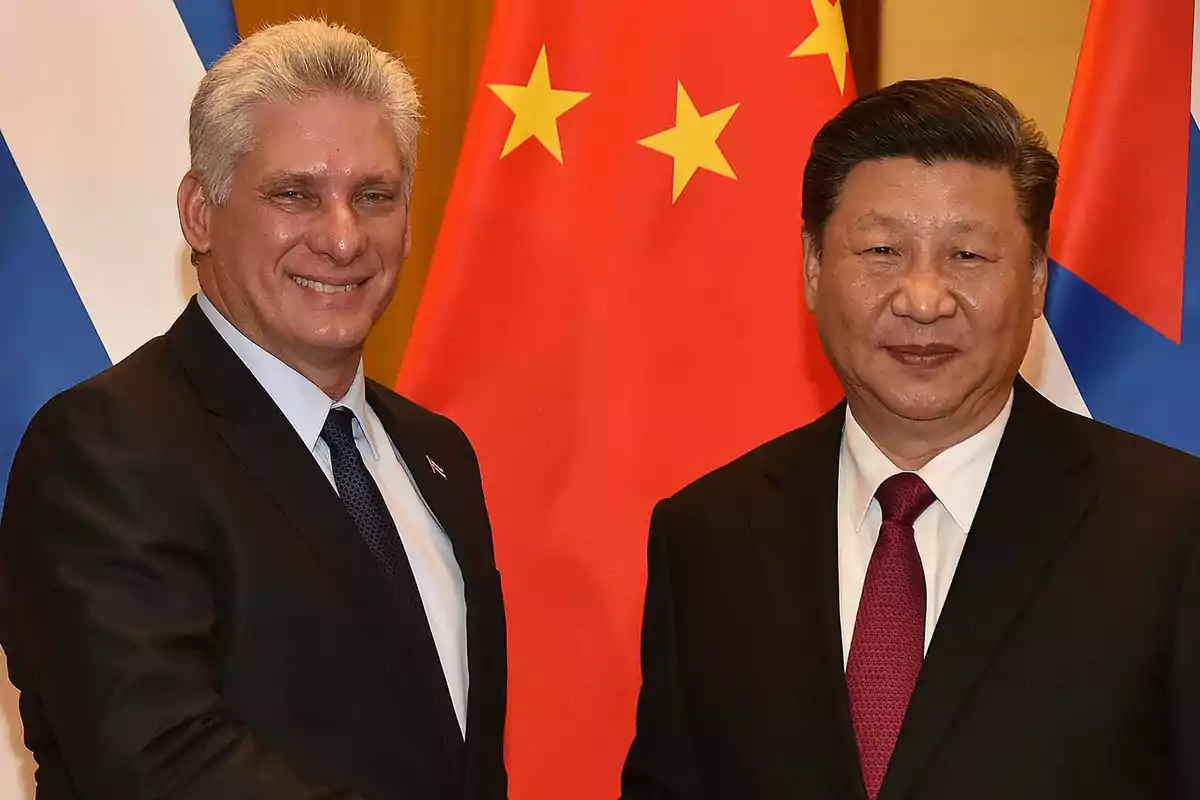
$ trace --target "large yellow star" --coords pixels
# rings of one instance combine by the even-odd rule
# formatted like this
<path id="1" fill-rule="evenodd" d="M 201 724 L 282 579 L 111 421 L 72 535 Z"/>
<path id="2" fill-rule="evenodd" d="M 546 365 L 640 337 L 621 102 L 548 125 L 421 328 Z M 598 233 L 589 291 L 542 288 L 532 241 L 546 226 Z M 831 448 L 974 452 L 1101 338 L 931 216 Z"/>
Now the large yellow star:
<path id="1" fill-rule="evenodd" d="M 489 84 L 489 87 L 514 114 L 514 119 L 500 157 L 503 158 L 528 139 L 536 138 L 561 164 L 563 160 L 557 125 L 559 117 L 589 96 L 588 92 L 568 91 L 551 88 L 546 49 L 543 44 L 529 79 L 526 85 Z"/>
<path id="2" fill-rule="evenodd" d="M 677 91 L 676 123 L 674 127 L 640 140 L 638 144 L 673 157 L 674 161 L 672 204 L 678 198 L 696 171 L 701 168 L 733 179 L 737 178 L 717 144 L 717 140 L 740 104 L 735 104 L 701 116 L 680 81 Z"/>
<path id="3" fill-rule="evenodd" d="M 840 92 L 844 94 L 848 52 L 849 48 L 843 19 L 841 0 L 832 5 L 826 0 L 811 0 L 813 10 L 817 20 L 817 28 L 789 55 L 792 57 L 818 55 L 827 55 L 833 70 Z"/>

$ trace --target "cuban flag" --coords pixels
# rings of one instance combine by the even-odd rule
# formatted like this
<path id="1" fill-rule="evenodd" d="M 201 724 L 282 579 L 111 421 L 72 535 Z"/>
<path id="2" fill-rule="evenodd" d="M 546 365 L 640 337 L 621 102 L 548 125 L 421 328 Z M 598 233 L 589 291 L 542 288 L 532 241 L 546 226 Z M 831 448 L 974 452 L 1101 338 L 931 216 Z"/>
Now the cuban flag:
<path id="1" fill-rule="evenodd" d="M 1051 270 L 1046 322 L 1024 366 L 1024 375 L 1059 404 L 1138 434 L 1200 456 L 1200 129 L 1200 63 L 1197 58 L 1200 24 L 1193 0 L 1092 0 L 1060 150 L 1061 172 L 1050 242 Z"/>
<path id="2" fill-rule="evenodd" d="M 190 99 L 205 69 L 237 40 L 230 0 L 0 0 L 0 287 L 0 506 L 16 446 L 33 413 L 52 395 L 108 367 L 168 328 L 196 287 L 175 211 L 176 187 L 188 166 L 187 121 Z M 16 800 L 33 796 L 32 763 L 22 747 L 15 693 L 0 670 L 0 800 Z"/>

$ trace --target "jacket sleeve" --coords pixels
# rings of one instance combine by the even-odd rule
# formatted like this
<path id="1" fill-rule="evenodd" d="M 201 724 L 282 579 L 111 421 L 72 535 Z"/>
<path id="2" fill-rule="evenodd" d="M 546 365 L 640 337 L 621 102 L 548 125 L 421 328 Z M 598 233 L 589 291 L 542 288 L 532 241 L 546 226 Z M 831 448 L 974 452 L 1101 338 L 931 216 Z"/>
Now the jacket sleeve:
<path id="1" fill-rule="evenodd" d="M 216 800 L 353 800 L 355 792 L 317 782 L 254 737 L 225 707 L 219 689 L 220 630 L 213 567 L 203 516 L 180 458 L 168 458 L 168 448 L 129 404 L 96 389 L 78 388 L 56 398 L 39 413 L 25 435 L 14 464 L 0 528 L 0 632 L 14 682 L 21 691 L 28 743 L 39 762 L 39 798 Z"/>
<path id="2" fill-rule="evenodd" d="M 647 568 L 647 583 L 641 641 L 642 684 L 637 707 L 636 732 L 625 763 L 621 781 L 621 800 L 699 800 L 703 794 L 687 719 L 687 712 L 676 645 L 676 630 L 668 545 L 666 512 L 662 503 L 654 511 L 650 527 Z"/>
<path id="3" fill-rule="evenodd" d="M 1174 689 L 1170 704 L 1174 714 L 1172 735 L 1173 743 L 1173 759 L 1179 784 L 1174 796 L 1191 800 L 1200 800 L 1200 535 L 1195 535 L 1190 554 L 1185 563 L 1176 628 L 1172 682 Z"/>

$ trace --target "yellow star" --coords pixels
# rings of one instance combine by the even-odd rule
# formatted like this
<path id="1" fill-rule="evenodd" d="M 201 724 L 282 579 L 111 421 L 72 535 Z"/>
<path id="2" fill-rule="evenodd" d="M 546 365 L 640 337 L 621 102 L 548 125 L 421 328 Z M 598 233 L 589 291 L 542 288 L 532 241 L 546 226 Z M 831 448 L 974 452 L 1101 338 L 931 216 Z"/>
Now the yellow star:
<path id="1" fill-rule="evenodd" d="M 557 118 L 586 98 L 590 93 L 553 89 L 551 86 L 546 51 L 544 44 L 540 51 L 527 85 L 489 84 L 489 87 L 514 114 L 514 119 L 500 157 L 504 157 L 529 138 L 536 138 L 561 164 L 563 160 L 557 125 Z"/>
<path id="2" fill-rule="evenodd" d="M 818 55 L 827 55 L 834 72 L 840 92 L 844 94 L 848 52 L 849 48 L 843 20 L 841 0 L 832 5 L 826 0 L 810 0 L 817 20 L 817 28 L 791 53 L 790 57 Z"/>
<path id="3" fill-rule="evenodd" d="M 672 204 L 677 199 L 696 171 L 701 168 L 736 180 L 736 176 L 717 144 L 717 140 L 740 104 L 735 104 L 701 116 L 680 81 L 677 91 L 676 123 L 674 127 L 638 141 L 639 144 L 674 158 Z"/>

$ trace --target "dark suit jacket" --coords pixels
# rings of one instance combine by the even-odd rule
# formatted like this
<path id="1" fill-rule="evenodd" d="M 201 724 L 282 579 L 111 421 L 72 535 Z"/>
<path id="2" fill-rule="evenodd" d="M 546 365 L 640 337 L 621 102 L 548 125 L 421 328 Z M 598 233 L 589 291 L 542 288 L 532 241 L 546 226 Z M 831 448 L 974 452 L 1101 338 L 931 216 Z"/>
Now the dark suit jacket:
<path id="1" fill-rule="evenodd" d="M 879 800 L 1193 800 L 1200 797 L 1200 461 L 1057 409 L 1022 382 L 979 508 L 927 654 Z M 844 405 L 816 422 L 773 441 L 689 486 L 657 507 L 652 519 L 637 728 L 622 780 L 624 800 L 762 799 L 859 800 L 865 797 L 847 702 L 839 625 L 836 512 L 838 464 Z"/>
<path id="2" fill-rule="evenodd" d="M 0 634 L 20 700 L 27 744 L 36 757 L 39 800 L 166 798 L 189 800 L 441 799 L 494 800 L 508 796 L 502 746 L 506 701 L 506 634 L 501 591 L 477 464 L 469 441 L 453 423 L 371 383 L 367 398 L 414 475 L 418 489 L 451 540 L 465 584 L 469 669 L 468 723 L 465 744 L 444 686 L 433 686 L 408 653 L 412 638 L 390 606 L 395 600 L 331 485 L 280 410 L 211 326 L 193 300 L 172 329 L 103 374 L 54 398 L 34 418 L 15 458 L 0 530 Z M 425 456 L 442 466 L 446 478 L 434 474 Z"/>

